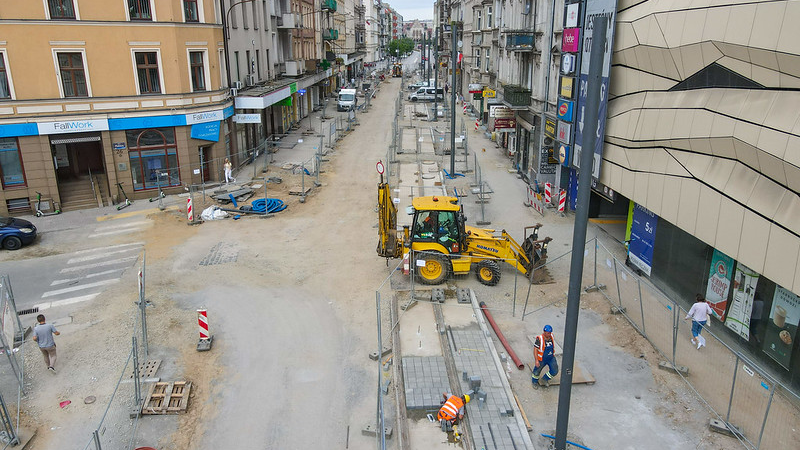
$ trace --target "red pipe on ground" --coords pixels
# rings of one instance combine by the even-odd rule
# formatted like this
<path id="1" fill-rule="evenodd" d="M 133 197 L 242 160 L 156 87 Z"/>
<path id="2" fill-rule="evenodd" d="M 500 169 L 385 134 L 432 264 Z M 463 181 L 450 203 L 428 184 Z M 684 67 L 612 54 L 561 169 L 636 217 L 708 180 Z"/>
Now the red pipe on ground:
<path id="1" fill-rule="evenodd" d="M 519 370 L 524 369 L 524 365 L 517 356 L 507 341 L 494 320 L 485 303 L 486 302 L 481 301 L 479 305 L 485 316 L 488 321 L 499 339 Z"/>

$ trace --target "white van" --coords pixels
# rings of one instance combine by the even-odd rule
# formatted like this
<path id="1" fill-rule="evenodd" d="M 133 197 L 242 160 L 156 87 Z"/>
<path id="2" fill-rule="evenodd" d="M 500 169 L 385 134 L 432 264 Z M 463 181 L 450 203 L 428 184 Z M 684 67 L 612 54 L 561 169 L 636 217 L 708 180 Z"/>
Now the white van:
<path id="1" fill-rule="evenodd" d="M 444 93 L 442 88 L 424 87 L 418 89 L 415 93 L 409 94 L 408 99 L 413 102 L 420 101 L 433 101 L 437 98 L 441 102 L 444 98 Z"/>
<path id="2" fill-rule="evenodd" d="M 356 89 L 341 89 L 338 94 L 337 109 L 339 111 L 345 111 L 355 109 L 358 101 L 356 95 Z"/>

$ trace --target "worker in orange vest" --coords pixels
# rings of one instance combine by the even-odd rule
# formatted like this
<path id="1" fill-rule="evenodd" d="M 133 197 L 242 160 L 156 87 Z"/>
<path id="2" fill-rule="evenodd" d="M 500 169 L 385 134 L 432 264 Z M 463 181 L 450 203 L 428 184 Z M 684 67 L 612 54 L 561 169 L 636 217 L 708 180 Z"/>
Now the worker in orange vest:
<path id="1" fill-rule="evenodd" d="M 543 333 L 536 337 L 534 341 L 534 346 L 535 366 L 532 373 L 532 384 L 534 389 L 538 389 L 543 369 L 546 365 L 549 369 L 543 374 L 544 385 L 549 386 L 551 379 L 558 374 L 558 364 L 554 354 L 555 347 L 552 332 L 552 327 L 546 324 L 543 329 Z"/>
<path id="2" fill-rule="evenodd" d="M 443 396 L 445 400 L 438 413 L 438 418 L 441 422 L 443 421 L 455 426 L 464 416 L 464 405 L 470 401 L 470 396 L 466 394 L 460 397 L 443 393 Z"/>

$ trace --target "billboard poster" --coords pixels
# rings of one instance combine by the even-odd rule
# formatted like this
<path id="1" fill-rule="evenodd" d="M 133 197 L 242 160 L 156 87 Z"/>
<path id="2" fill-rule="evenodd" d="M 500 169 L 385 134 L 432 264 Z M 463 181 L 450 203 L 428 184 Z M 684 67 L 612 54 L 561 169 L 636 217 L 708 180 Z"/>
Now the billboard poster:
<path id="1" fill-rule="evenodd" d="M 574 78 L 570 77 L 561 77 L 561 81 L 560 96 L 566 99 L 571 99 L 573 95 Z"/>
<path id="2" fill-rule="evenodd" d="M 651 275 L 654 245 L 656 229 L 658 218 L 655 214 L 643 206 L 636 204 L 634 208 L 629 247 L 629 258 L 630 262 L 643 272 L 649 276 Z"/>
<path id="3" fill-rule="evenodd" d="M 754 297 L 756 288 L 760 275 L 742 264 L 737 264 L 733 280 L 733 299 L 729 311 L 725 320 L 725 325 L 745 339 L 749 341 L 750 333 L 750 319 L 753 308 Z"/>
<path id="4" fill-rule="evenodd" d="M 562 121 L 558 121 L 557 134 L 557 138 L 560 142 L 568 144 L 570 143 L 571 129 L 571 124 L 567 122 Z"/>
<path id="5" fill-rule="evenodd" d="M 797 333 L 798 325 L 800 321 L 800 297 L 780 286 L 776 286 L 769 317 L 765 329 L 763 351 L 783 367 L 789 371 L 792 352 Z M 757 303 L 761 299 L 756 299 Z"/>
<path id="6" fill-rule="evenodd" d="M 732 258 L 715 249 L 712 258 L 707 287 L 705 297 L 712 308 L 714 316 L 723 321 L 726 308 L 731 281 L 733 262 Z"/>
<path id="7" fill-rule="evenodd" d="M 595 0 L 586 4 L 585 21 L 582 35 L 581 64 L 578 83 L 578 97 L 576 107 L 576 125 L 574 147 L 574 155 L 580 155 L 583 146 L 584 132 L 594 132 L 596 137 L 594 148 L 589 150 L 594 152 L 593 159 L 592 174 L 593 178 L 599 178 L 600 166 L 604 141 L 604 131 L 606 119 L 610 68 L 616 17 L 616 0 Z M 606 42 L 603 55 L 601 96 L 597 124 L 584 124 L 585 111 L 588 92 L 588 77 L 592 37 L 594 33 L 600 31 L 606 33 Z M 594 17 L 608 16 L 608 26 L 606 30 L 593 30 L 593 23 Z M 579 159 L 573 158 L 573 164 L 579 163 Z"/>
<path id="8" fill-rule="evenodd" d="M 578 25 L 579 13 L 579 7 L 580 3 L 574 3 L 566 5 L 565 24 L 565 28 L 575 27 Z"/>
<path id="9" fill-rule="evenodd" d="M 573 120 L 573 102 L 568 100 L 560 99 L 559 98 L 558 103 L 557 115 L 559 119 L 570 122 Z"/>

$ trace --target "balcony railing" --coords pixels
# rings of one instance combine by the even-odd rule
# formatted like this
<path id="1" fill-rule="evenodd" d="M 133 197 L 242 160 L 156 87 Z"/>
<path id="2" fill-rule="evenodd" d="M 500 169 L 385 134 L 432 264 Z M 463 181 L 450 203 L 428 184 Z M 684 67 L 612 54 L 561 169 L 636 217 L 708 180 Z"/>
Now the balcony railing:
<path id="1" fill-rule="evenodd" d="M 337 1 L 335 0 L 322 0 L 321 4 L 321 8 L 324 12 L 326 10 L 333 11 L 337 11 Z"/>
<path id="2" fill-rule="evenodd" d="M 503 99 L 504 103 L 513 108 L 524 108 L 529 106 L 531 101 L 531 90 L 518 85 L 505 85 L 503 88 Z"/>
<path id="3" fill-rule="evenodd" d="M 511 51 L 530 52 L 535 50 L 534 39 L 534 35 L 530 34 L 508 34 L 506 37 L 506 49 Z"/>
<path id="4" fill-rule="evenodd" d="M 323 40 L 327 40 L 329 41 L 334 40 L 338 40 L 339 38 L 339 30 L 333 29 L 327 29 L 323 30 L 322 35 Z"/>

